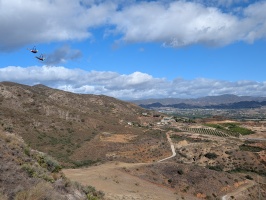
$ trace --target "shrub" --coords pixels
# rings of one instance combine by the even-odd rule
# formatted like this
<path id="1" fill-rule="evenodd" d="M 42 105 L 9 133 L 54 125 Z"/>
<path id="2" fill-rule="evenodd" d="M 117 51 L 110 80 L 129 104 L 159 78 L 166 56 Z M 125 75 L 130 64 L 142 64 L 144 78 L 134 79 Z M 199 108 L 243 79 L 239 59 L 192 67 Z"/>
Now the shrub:
<path id="1" fill-rule="evenodd" d="M 218 157 L 217 154 L 213 153 L 208 153 L 203 156 L 207 157 L 209 159 L 216 159 Z"/>
<path id="2" fill-rule="evenodd" d="M 253 179 L 250 175 L 246 175 L 245 178 L 250 180 L 254 180 Z"/>
<path id="3" fill-rule="evenodd" d="M 10 133 L 14 132 L 13 131 L 13 128 L 10 126 L 6 127 L 5 126 L 4 130 Z"/>
<path id="4" fill-rule="evenodd" d="M 223 168 L 221 166 L 217 165 L 218 166 L 208 166 L 209 169 L 217 171 L 223 171 Z"/>
<path id="5" fill-rule="evenodd" d="M 263 148 L 259 147 L 251 146 L 244 144 L 240 146 L 239 145 L 239 149 L 242 151 L 258 152 L 263 151 L 261 150 L 265 150 Z"/>
<path id="6" fill-rule="evenodd" d="M 98 191 L 92 186 L 85 186 L 87 187 L 83 187 L 83 191 L 86 195 L 88 200 L 95 200 L 102 199 L 104 196 L 105 195 L 104 192 L 100 191 Z"/>
<path id="7" fill-rule="evenodd" d="M 50 184 L 46 182 L 39 182 L 37 185 L 27 190 L 24 190 L 17 193 L 15 197 L 15 200 L 30 200 L 32 199 L 37 200 L 54 199 L 60 199 L 59 195 L 57 195 Z"/>
<path id="8" fill-rule="evenodd" d="M 73 161 L 73 164 L 77 167 L 81 167 L 88 166 L 92 165 L 98 161 L 87 160 L 83 160 L 81 161 Z"/>
<path id="9" fill-rule="evenodd" d="M 176 172 L 180 175 L 184 174 L 183 170 L 181 169 Z"/>
<path id="10" fill-rule="evenodd" d="M 228 155 L 230 155 L 234 152 L 230 151 L 226 151 L 224 152 Z"/>
<path id="11" fill-rule="evenodd" d="M 24 149 L 24 153 L 28 156 L 30 156 L 30 149 L 27 145 Z"/>
<path id="12" fill-rule="evenodd" d="M 30 177 L 33 177 L 34 175 L 35 170 L 34 169 L 30 164 L 23 164 L 22 167 L 22 169 L 26 171 Z"/>
<path id="13" fill-rule="evenodd" d="M 38 153 L 40 154 L 37 154 L 36 158 L 38 162 L 41 166 L 45 168 L 49 171 L 54 173 L 55 172 L 59 172 L 62 168 L 60 164 L 54 159 L 50 156 L 47 155 L 43 153 Z"/>
<path id="14" fill-rule="evenodd" d="M 22 169 L 26 171 L 28 173 L 29 177 L 33 177 L 40 178 L 46 181 L 50 182 L 54 182 L 54 180 L 50 173 L 45 169 L 39 166 L 40 165 L 23 164 L 22 167 Z"/>
<path id="15" fill-rule="evenodd" d="M 83 188 L 84 193 L 86 193 L 87 194 L 96 192 L 96 191 L 95 187 L 91 186 L 87 186 Z"/>

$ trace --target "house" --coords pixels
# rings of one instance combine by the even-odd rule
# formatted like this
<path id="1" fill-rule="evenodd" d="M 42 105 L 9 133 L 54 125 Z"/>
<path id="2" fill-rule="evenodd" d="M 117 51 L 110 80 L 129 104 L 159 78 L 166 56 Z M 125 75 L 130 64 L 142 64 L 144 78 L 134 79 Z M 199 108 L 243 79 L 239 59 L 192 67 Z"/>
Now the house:
<path id="1" fill-rule="evenodd" d="M 172 122 L 176 122 L 174 118 L 172 117 L 164 117 L 161 121 L 162 124 L 168 124 Z"/>

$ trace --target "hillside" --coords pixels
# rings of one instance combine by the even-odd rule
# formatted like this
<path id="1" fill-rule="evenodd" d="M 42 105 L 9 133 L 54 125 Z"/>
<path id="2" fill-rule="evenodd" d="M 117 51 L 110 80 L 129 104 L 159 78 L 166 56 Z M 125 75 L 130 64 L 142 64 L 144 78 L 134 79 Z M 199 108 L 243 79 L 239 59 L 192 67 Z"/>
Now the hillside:
<path id="1" fill-rule="evenodd" d="M 54 89 L 49 88 L 43 85 L 28 86 L 9 82 L 2 82 L 0 85 L 0 123 L 3 131 L 14 132 L 18 134 L 33 148 L 53 156 L 64 166 L 78 166 L 89 165 L 99 161 L 111 160 L 114 154 L 123 161 L 128 161 L 133 162 L 142 158 L 137 155 L 133 158 L 129 160 L 125 155 L 133 149 L 147 149 L 147 145 L 161 145 L 165 139 L 148 128 L 149 123 L 159 121 L 161 117 L 153 117 L 153 113 L 144 116 L 142 113 L 147 111 L 138 106 L 109 97 L 100 95 L 87 95 L 75 94 Z M 111 139 L 117 139 L 125 136 L 122 142 L 108 141 Z M 154 157 L 147 152 L 146 156 L 152 160 Z M 165 154 L 164 148 L 158 151 L 161 155 Z M 128 146 L 127 141 L 133 141 Z"/>
<path id="2" fill-rule="evenodd" d="M 56 200 L 64 200 L 68 199 L 75 200 L 84 200 L 88 198 L 85 196 L 97 196 L 101 199 L 104 194 L 99 191 L 94 190 L 94 188 L 90 186 L 83 186 L 73 182 L 66 178 L 64 174 L 61 171 L 61 167 L 58 162 L 48 155 L 30 148 L 25 143 L 21 137 L 15 134 L 0 131 L 0 200 L 22 200 L 26 199 L 31 200 L 41 200 L 45 199 Z M 92 193 L 93 190 L 95 194 Z"/>

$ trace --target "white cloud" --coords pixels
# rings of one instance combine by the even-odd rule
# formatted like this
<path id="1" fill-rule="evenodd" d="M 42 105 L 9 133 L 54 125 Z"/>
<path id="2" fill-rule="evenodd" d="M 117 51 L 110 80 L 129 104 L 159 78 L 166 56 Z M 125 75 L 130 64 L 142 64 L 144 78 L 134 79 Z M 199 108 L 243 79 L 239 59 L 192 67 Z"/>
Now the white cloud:
<path id="1" fill-rule="evenodd" d="M 245 80 L 241 81 L 233 82 L 200 78 L 192 80 L 185 80 L 181 78 L 178 78 L 172 81 L 169 81 L 163 78 L 155 78 L 148 74 L 137 72 L 130 74 L 119 74 L 115 72 L 99 71 L 86 71 L 78 69 L 69 69 L 62 67 L 46 67 L 48 66 L 39 67 L 35 66 L 26 68 L 12 66 L 11 66 L 0 69 L 0 81 L 11 81 L 29 85 L 32 85 L 40 83 L 55 88 L 77 93 L 100 94 L 106 95 L 121 99 L 161 98 L 172 97 L 184 98 L 193 97 L 198 97 L 210 95 L 233 94 L 237 95 L 260 96 L 266 96 L 266 82 L 258 82 Z"/>
<path id="2" fill-rule="evenodd" d="M 203 4 L 209 6 L 217 6 L 228 7 L 241 4 L 246 3 L 248 3 L 253 0 L 192 0 L 190 1 L 195 2 Z"/>
<path id="3" fill-rule="evenodd" d="M 43 43 L 56 41 L 77 40 L 85 39 L 91 36 L 91 34 L 88 30 L 88 28 L 98 26 L 106 23 L 107 17 L 112 15 L 110 13 L 115 10 L 115 5 L 111 3 L 99 4 L 92 5 L 88 7 L 82 6 L 79 1 L 73 0 L 22 0 L 1 0 L 0 7 L 0 51 L 6 51 L 15 49 L 27 44 L 38 43 Z"/>
<path id="4" fill-rule="evenodd" d="M 152 42 L 152 41 L 164 43 L 168 45 L 176 47 L 198 43 L 221 44 L 219 43 L 226 44 L 238 39 L 236 37 L 238 29 L 236 29 L 238 21 L 236 17 L 226 14 L 221 13 L 220 11 L 214 8 L 207 8 L 199 4 L 185 2 L 183 1 L 177 1 L 166 5 L 158 2 L 142 3 L 135 5 L 133 5 L 119 12 L 112 18 L 112 22 L 117 25 L 116 31 L 124 33 L 123 41 L 132 42 Z"/>
<path id="5" fill-rule="evenodd" d="M 246 8 L 241 9 L 237 15 L 235 15 L 231 12 L 226 13 L 218 8 L 213 7 L 209 7 L 203 4 L 193 2 L 181 1 L 173 1 L 169 3 L 163 3 L 159 1 L 154 2 L 144 2 L 136 4 L 133 4 L 117 12 L 111 20 L 111 23 L 116 25 L 114 32 L 123 33 L 122 41 L 129 42 L 159 42 L 164 44 L 165 46 L 178 47 L 196 44 L 200 44 L 220 46 L 226 45 L 238 41 L 242 41 L 253 42 L 254 40 L 266 38 L 265 25 L 266 12 L 264 12 L 266 6 L 266 2 L 261 2 L 252 4 Z"/>
<path id="6" fill-rule="evenodd" d="M 248 30 L 245 38 L 248 42 L 252 42 L 259 39 L 264 38 L 266 38 L 266 11 L 265 13 L 266 7 L 266 2 L 258 2 L 260 3 L 253 4 L 247 7 L 244 11 L 244 13 L 246 17 L 243 21 L 244 26 L 249 28 L 249 32 Z"/>
<path id="7" fill-rule="evenodd" d="M 252 4 L 253 1 L 247 0 L 242 1 L 238 0 L 195 0 L 191 1 L 177 0 L 152 1 L 116 0 L 114 1 L 108 0 L 25 0 L 21 1 L 17 0 L 0 0 L 0 51 L 7 51 L 16 49 L 26 45 L 38 43 L 45 43 L 58 41 L 81 40 L 92 37 L 91 28 L 100 27 L 113 27 L 113 30 L 106 30 L 107 33 L 116 33 L 121 35 L 121 41 L 128 42 L 160 42 L 166 46 L 177 47 L 196 44 L 215 45 L 226 45 L 238 41 L 243 41 L 252 42 L 266 37 L 265 24 L 266 14 L 265 10 L 266 6 L 266 1 L 260 1 Z M 230 6 L 235 5 L 240 7 L 237 12 L 229 9 L 225 11 L 219 6 Z"/>

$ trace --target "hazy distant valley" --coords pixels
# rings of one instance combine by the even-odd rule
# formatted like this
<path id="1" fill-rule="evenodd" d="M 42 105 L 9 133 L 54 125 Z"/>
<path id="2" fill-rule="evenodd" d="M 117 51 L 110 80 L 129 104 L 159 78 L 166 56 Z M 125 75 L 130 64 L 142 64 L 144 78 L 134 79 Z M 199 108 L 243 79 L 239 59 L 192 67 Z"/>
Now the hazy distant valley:
<path id="1" fill-rule="evenodd" d="M 266 127 L 264 98 L 253 99 L 249 97 L 242 99 L 236 96 L 228 95 L 198 99 L 196 103 L 191 100 L 176 102 L 142 101 L 131 103 L 100 95 L 87 95 L 75 94 L 49 88 L 43 85 L 29 86 L 6 82 L 1 82 L 0 87 L 1 154 L 0 175 L 0 199 L 21 199 L 28 195 L 28 199 L 41 199 L 40 195 L 49 199 L 108 199 L 112 200 L 127 199 L 222 199 L 266 199 Z M 211 108 L 202 106 L 218 106 L 241 105 L 246 107 L 232 108 Z M 38 186 L 52 190 L 53 194 L 41 193 Z M 177 104 L 190 107 L 181 107 L 168 106 Z M 38 198 L 32 194 L 38 194 Z"/>
<path id="2" fill-rule="evenodd" d="M 155 110 L 161 112 L 184 117 L 195 118 L 204 118 L 214 116 L 225 116 L 228 118 L 238 120 L 266 120 L 266 97 L 239 96 L 226 94 L 228 95 L 212 96 L 204 97 L 200 98 L 188 99 L 179 99 L 175 98 L 165 99 L 155 99 L 137 100 L 131 101 L 144 108 Z"/>

